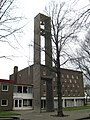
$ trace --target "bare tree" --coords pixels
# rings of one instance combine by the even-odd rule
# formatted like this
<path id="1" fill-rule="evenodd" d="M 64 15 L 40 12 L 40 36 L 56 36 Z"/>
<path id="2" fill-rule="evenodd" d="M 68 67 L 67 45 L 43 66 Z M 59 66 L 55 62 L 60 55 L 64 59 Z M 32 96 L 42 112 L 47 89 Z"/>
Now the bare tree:
<path id="1" fill-rule="evenodd" d="M 50 3 L 49 7 L 45 9 L 47 14 L 51 17 L 51 23 L 52 31 L 51 29 L 52 35 L 51 34 L 52 43 L 53 47 L 52 48 L 53 53 L 52 58 L 52 60 L 56 69 L 56 71 L 55 71 L 57 75 L 57 86 L 58 102 L 58 106 L 57 115 L 59 116 L 63 116 L 62 105 L 62 91 L 61 93 L 62 89 L 61 76 L 61 72 L 60 70 L 61 66 L 65 65 L 69 59 L 70 46 L 70 42 L 71 43 L 75 40 L 76 40 L 78 32 L 80 31 L 79 27 L 81 27 L 79 21 L 77 25 L 76 22 L 74 22 L 77 18 L 77 22 L 78 21 L 77 17 L 75 20 L 75 15 L 76 15 L 75 11 L 70 7 L 72 6 L 66 6 L 65 2 L 59 3 L 59 4 L 55 2 L 51 2 L 53 3 Z"/>
<path id="2" fill-rule="evenodd" d="M 90 23 L 90 1 L 87 5 L 81 8 L 77 11 L 79 13 L 77 14 L 78 16 L 72 24 L 73 26 L 73 24 L 77 25 L 78 22 L 80 26 L 81 24 L 82 28 L 83 26 L 87 28 L 89 27 Z M 77 0 L 77 4 L 79 1 L 80 0 Z"/>
<path id="3" fill-rule="evenodd" d="M 16 38 L 16 33 L 19 33 L 21 29 L 22 27 L 23 29 L 23 24 L 21 27 L 20 23 L 23 18 L 23 17 L 18 15 L 16 9 L 15 2 L 17 1 L 13 0 L 0 0 L 0 42 L 4 42 L 8 44 L 12 47 L 15 48 L 12 44 L 12 40 L 10 39 L 14 39 L 19 45 L 19 43 Z M 2 55 L 1 58 L 3 57 Z M 6 55 L 5 57 L 7 58 Z"/>
<path id="4" fill-rule="evenodd" d="M 85 81 L 86 79 L 85 83 L 87 81 L 89 80 L 90 82 L 90 29 L 86 35 L 85 39 L 80 42 L 79 41 L 80 47 L 77 51 L 77 54 L 75 56 L 77 57 L 74 57 L 70 60 L 76 65 L 76 68 L 81 70 L 83 73 L 85 77 Z"/>

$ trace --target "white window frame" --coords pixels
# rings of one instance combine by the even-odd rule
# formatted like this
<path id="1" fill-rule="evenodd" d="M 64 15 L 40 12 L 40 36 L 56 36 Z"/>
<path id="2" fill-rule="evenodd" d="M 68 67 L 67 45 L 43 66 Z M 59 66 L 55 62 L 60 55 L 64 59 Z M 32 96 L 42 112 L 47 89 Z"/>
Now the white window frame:
<path id="1" fill-rule="evenodd" d="M 2 91 L 8 91 L 9 86 L 7 84 L 2 84 Z M 3 89 L 3 86 L 6 85 L 7 87 L 7 89 Z"/>
<path id="2" fill-rule="evenodd" d="M 1 102 L 1 106 L 8 106 L 8 100 L 6 99 L 2 99 Z M 6 105 L 2 105 L 2 101 L 5 100 L 6 100 Z"/>

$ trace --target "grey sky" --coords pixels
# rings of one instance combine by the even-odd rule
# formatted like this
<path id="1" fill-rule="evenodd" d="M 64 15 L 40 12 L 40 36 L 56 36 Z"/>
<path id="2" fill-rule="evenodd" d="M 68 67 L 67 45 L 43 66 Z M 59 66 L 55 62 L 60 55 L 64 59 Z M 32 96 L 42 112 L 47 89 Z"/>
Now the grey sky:
<path id="1" fill-rule="evenodd" d="M 0 79 L 9 79 L 9 75 L 13 73 L 13 68 L 14 66 L 18 66 L 19 68 L 19 70 L 24 68 L 28 66 L 28 61 L 30 56 L 30 64 L 32 64 L 33 58 L 33 54 L 31 51 L 29 56 L 29 46 L 27 45 L 34 43 L 32 42 L 33 40 L 33 26 L 34 18 L 38 13 L 42 13 L 46 5 L 48 5 L 48 3 L 52 0 L 38 0 L 36 3 L 36 0 L 33 0 L 32 2 L 29 0 L 20 0 L 20 3 L 18 4 L 20 8 L 19 8 L 20 10 L 20 14 L 21 12 L 23 16 L 24 15 L 27 19 L 28 24 L 27 25 L 25 29 L 24 28 L 24 33 L 20 36 L 17 37 L 19 42 L 22 47 L 20 47 L 17 43 L 13 41 L 13 46 L 14 44 L 16 48 L 17 46 L 17 49 L 13 49 L 5 43 L 0 43 L 0 57 L 1 55 L 5 55 L 9 56 L 11 55 L 18 56 L 12 59 L 14 60 L 4 59 L 5 58 L 1 59 L 0 60 Z M 79 0 L 79 2 L 77 6 L 78 9 L 86 5 L 90 1 L 88 0 Z M 33 49 L 31 45 L 30 47 L 30 51 L 34 50 Z M 62 0 L 60 1 L 65 1 L 63 0 Z"/>

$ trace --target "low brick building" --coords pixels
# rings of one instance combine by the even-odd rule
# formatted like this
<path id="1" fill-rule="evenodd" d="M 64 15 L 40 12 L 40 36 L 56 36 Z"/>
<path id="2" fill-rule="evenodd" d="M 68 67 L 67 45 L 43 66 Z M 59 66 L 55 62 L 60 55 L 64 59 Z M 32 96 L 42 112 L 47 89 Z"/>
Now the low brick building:
<path id="1" fill-rule="evenodd" d="M 0 111 L 5 110 L 12 110 L 13 108 L 13 82 L 15 81 L 11 80 L 8 80 L 0 79 Z"/>

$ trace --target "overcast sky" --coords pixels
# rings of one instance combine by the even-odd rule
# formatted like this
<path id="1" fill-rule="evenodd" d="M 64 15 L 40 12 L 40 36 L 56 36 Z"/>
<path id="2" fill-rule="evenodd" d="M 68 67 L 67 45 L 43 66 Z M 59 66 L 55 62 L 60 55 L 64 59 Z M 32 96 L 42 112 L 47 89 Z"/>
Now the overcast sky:
<path id="1" fill-rule="evenodd" d="M 29 0 L 20 0 L 20 3 L 18 3 L 20 11 L 20 14 L 21 12 L 23 16 L 24 15 L 27 19 L 27 23 L 28 23 L 25 29 L 24 30 L 23 35 L 19 37 L 18 38 L 19 42 L 21 46 L 17 45 L 17 43 L 13 43 L 17 49 L 13 49 L 8 45 L 6 44 L 8 43 L 0 43 L 0 56 L 3 55 L 12 56 L 10 55 L 18 56 L 12 59 L 13 60 L 5 59 L 0 59 L 0 79 L 9 79 L 9 75 L 13 73 L 13 68 L 14 66 L 18 66 L 19 70 L 20 70 L 28 66 L 28 62 L 30 57 L 30 64 L 32 64 L 33 58 L 33 53 L 29 51 L 32 51 L 33 47 L 31 45 L 29 49 L 29 44 L 32 44 L 33 38 L 33 27 L 34 17 L 39 13 L 43 13 L 43 11 L 48 4 L 51 0 L 37 0 L 39 1 L 33 0 L 32 2 Z M 85 4 L 86 6 L 89 1 L 90 0 L 79 0 L 78 7 L 77 7 L 79 10 L 79 7 L 83 7 Z M 63 1 L 65 0 L 60 0 Z"/>

